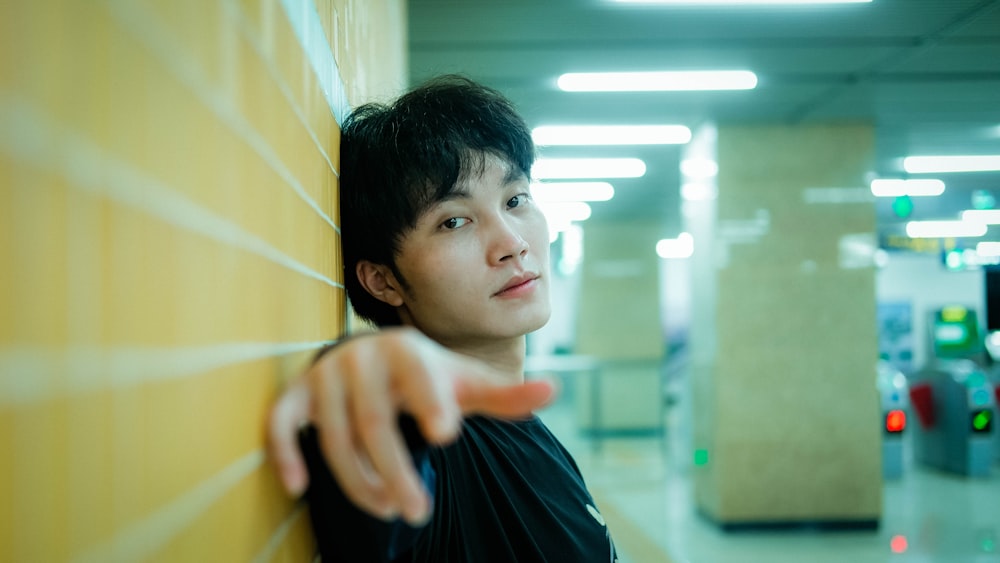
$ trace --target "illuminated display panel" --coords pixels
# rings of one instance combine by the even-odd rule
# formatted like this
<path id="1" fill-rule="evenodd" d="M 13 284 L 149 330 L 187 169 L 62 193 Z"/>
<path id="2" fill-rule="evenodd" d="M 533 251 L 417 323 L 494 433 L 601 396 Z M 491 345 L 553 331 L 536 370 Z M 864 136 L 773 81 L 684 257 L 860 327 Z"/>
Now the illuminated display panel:
<path id="1" fill-rule="evenodd" d="M 967 357 L 977 352 L 979 348 L 979 333 L 977 316 L 975 312 L 964 307 L 958 306 L 944 308 L 934 314 L 932 332 L 935 355 L 940 358 L 960 358 Z"/>

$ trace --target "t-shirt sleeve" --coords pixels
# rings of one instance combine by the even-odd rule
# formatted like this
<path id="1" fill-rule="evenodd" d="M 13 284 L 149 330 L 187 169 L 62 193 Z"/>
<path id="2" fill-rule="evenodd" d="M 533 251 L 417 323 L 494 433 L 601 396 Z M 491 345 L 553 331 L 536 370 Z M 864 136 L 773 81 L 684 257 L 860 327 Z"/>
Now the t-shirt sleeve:
<path id="1" fill-rule="evenodd" d="M 308 467 L 310 482 L 306 495 L 317 545 L 324 563 L 344 562 L 392 562 L 413 548 L 423 528 L 413 528 L 401 519 L 388 522 L 372 516 L 356 507 L 343 493 L 322 457 L 316 429 L 308 426 L 300 435 L 300 444 Z M 435 474 L 429 459 L 429 447 L 422 437 L 414 419 L 404 415 L 399 418 L 400 429 L 413 458 L 416 469 L 432 498 L 435 494 Z"/>

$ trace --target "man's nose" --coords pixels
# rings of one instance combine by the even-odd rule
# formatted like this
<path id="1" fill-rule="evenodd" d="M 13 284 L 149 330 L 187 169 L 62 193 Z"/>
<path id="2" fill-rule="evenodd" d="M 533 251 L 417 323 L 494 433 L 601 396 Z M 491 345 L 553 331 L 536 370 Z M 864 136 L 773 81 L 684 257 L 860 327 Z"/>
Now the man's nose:
<path id="1" fill-rule="evenodd" d="M 498 218 L 492 231 L 489 252 L 490 263 L 498 264 L 508 260 L 522 258 L 528 251 L 529 245 L 511 220 Z"/>

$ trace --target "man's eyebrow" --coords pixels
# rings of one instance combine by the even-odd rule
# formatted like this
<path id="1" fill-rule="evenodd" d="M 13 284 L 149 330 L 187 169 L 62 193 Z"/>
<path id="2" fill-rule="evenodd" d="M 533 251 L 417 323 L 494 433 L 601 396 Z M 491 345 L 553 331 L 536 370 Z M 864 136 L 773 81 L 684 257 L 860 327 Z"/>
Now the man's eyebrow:
<path id="1" fill-rule="evenodd" d="M 504 184 L 507 185 L 523 180 L 527 180 L 527 176 L 516 166 L 510 165 L 509 164 L 507 172 L 503 180 Z"/>
<path id="2" fill-rule="evenodd" d="M 438 204 L 450 201 L 462 199 L 469 199 L 473 196 L 471 194 L 468 190 L 462 189 L 454 189 L 446 194 L 434 203 Z"/>

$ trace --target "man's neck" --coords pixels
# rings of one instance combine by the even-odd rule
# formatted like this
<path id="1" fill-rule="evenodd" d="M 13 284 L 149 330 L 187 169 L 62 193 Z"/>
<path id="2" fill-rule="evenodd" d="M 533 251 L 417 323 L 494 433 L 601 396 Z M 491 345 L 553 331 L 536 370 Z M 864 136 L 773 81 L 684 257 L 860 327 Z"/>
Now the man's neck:
<path id="1" fill-rule="evenodd" d="M 505 338 L 448 338 L 433 334 L 425 330 L 418 325 L 407 315 L 404 308 L 400 313 L 402 324 L 416 328 L 442 346 L 454 352 L 480 360 L 495 369 L 501 374 L 509 378 L 512 383 L 520 383 L 524 381 L 524 367 L 526 351 L 526 336 L 522 335 Z"/>
<path id="2" fill-rule="evenodd" d="M 524 365 L 526 349 L 524 336 L 509 339 L 474 342 L 465 342 L 457 343 L 441 342 L 442 345 L 455 352 L 478 359 L 497 370 L 502 374 L 510 378 L 512 382 L 522 382 L 524 378 Z"/>

